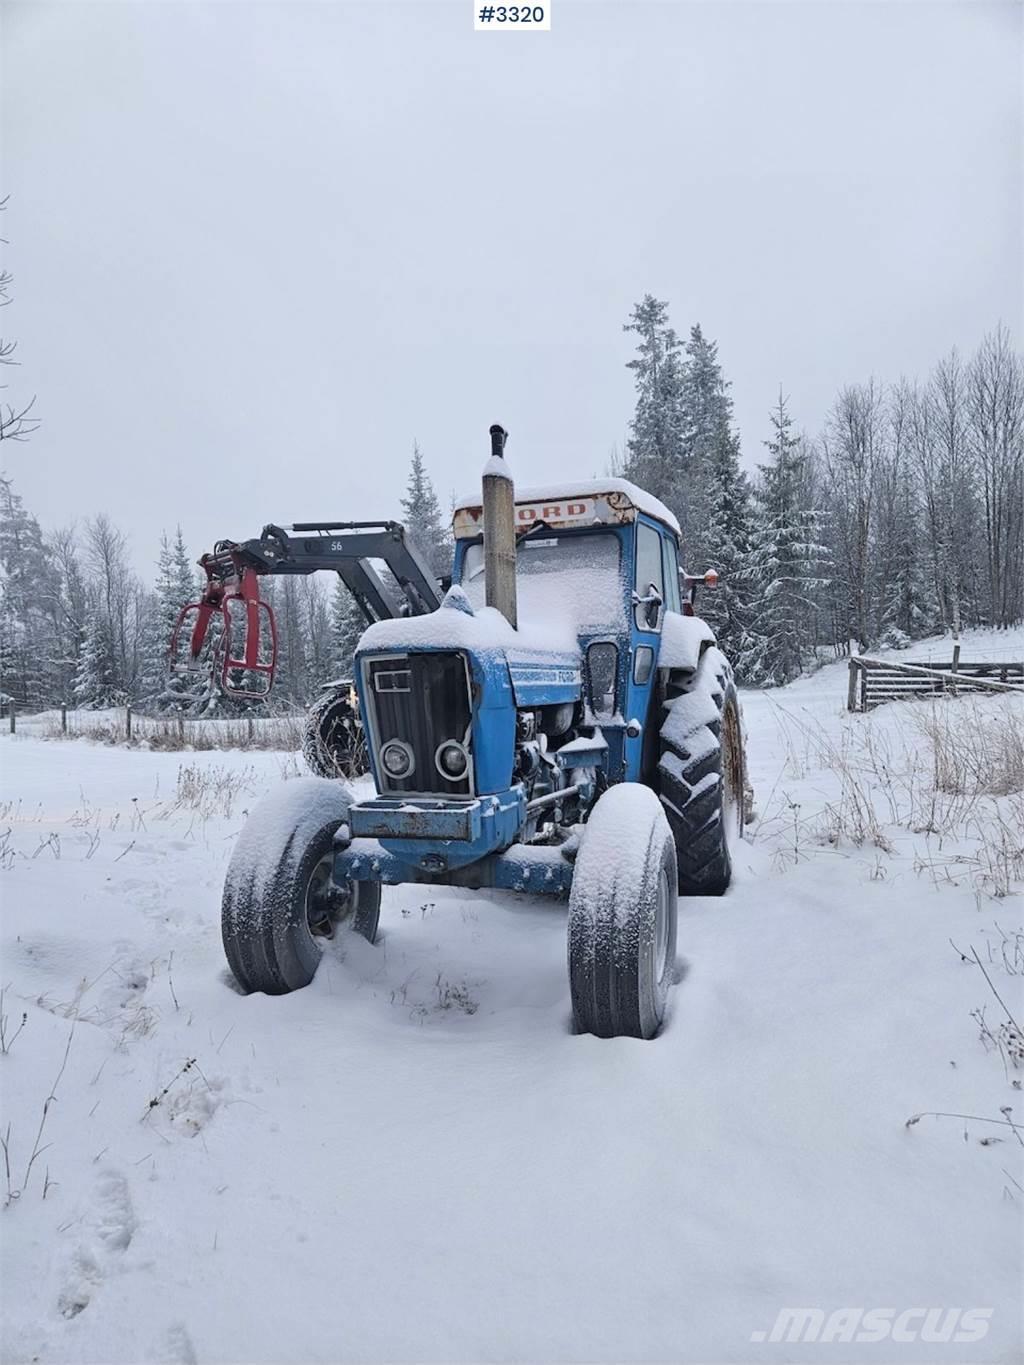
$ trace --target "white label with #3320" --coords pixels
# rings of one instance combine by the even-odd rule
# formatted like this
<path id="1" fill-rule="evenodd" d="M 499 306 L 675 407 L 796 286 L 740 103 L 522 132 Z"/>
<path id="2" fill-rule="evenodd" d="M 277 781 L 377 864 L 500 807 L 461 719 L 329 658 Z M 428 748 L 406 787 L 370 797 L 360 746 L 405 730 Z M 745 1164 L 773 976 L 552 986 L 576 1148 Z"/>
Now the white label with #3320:
<path id="1" fill-rule="evenodd" d="M 479 0 L 474 0 L 474 28 L 478 31 L 550 31 L 550 16 L 551 0 L 546 0 L 540 4 L 492 4 Z"/>

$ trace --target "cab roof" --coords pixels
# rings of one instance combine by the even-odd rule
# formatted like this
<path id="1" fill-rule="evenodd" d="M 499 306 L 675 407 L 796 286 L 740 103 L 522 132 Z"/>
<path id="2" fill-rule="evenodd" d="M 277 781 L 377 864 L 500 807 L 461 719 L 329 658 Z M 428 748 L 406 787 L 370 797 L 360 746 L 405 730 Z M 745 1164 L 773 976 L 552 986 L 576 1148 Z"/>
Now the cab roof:
<path id="1" fill-rule="evenodd" d="M 580 528 L 592 525 L 625 524 L 634 522 L 639 511 L 659 521 L 678 536 L 681 530 L 674 515 L 661 501 L 629 481 L 612 476 L 595 480 L 515 489 L 516 528 L 526 529 L 532 524 L 542 522 L 554 529 Z M 480 494 L 476 493 L 458 500 L 453 510 L 453 531 L 456 538 L 474 537 L 481 533 L 483 513 Z"/>

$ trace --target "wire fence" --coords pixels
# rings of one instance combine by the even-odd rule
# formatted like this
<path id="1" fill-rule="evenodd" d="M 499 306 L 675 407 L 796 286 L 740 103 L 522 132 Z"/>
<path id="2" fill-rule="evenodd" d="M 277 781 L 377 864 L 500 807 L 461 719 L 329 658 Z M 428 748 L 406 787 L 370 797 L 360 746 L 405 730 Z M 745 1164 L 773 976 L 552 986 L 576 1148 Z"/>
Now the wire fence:
<path id="1" fill-rule="evenodd" d="M 96 710 L 86 710 L 64 706 L 34 713 L 19 710 L 10 699 L 3 704 L 4 726 L 10 735 L 47 739 L 87 739 L 97 742 L 172 750 L 255 749 L 297 752 L 303 744 L 304 713 L 278 716 L 248 716 L 233 718 L 196 718 L 173 714 L 153 715 L 139 713 L 129 706 Z"/>

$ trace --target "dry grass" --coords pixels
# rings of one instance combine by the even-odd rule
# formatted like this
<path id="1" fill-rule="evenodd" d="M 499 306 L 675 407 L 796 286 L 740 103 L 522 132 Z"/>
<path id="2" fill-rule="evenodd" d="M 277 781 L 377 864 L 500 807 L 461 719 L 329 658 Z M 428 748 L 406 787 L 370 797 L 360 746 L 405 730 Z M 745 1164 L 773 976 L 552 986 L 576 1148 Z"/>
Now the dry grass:
<path id="1" fill-rule="evenodd" d="M 890 855 L 899 830 L 925 836 L 925 847 L 915 858 L 915 870 L 952 882 L 967 872 L 981 892 L 1005 898 L 1024 877 L 1024 720 L 1016 697 L 998 701 L 946 697 L 900 712 L 896 725 L 879 723 L 879 712 L 848 718 L 837 737 L 816 723 L 779 709 L 787 746 L 787 775 L 802 781 L 822 773 L 832 780 L 811 811 L 783 790 L 773 797 L 758 833 L 774 844 L 779 859 L 798 861 L 804 847 L 815 842 L 838 846 L 871 847 Z"/>
<path id="2" fill-rule="evenodd" d="M 930 707 L 924 715 L 915 717 L 922 734 L 931 746 L 934 788 L 937 792 L 959 796 L 1009 796 L 1024 792 L 1024 712 L 1008 704 L 995 715 L 989 714 L 974 702 L 966 701 L 958 706 L 938 705 Z"/>
<path id="3" fill-rule="evenodd" d="M 78 711 L 68 713 L 68 730 L 64 732 L 59 713 L 53 712 L 27 719 L 18 726 L 17 732 L 49 740 L 85 739 L 102 744 L 147 748 L 162 751 L 264 750 L 296 752 L 301 749 L 305 719 L 304 713 L 275 716 L 231 719 L 193 719 L 133 714 L 131 720 L 132 735 L 129 740 L 127 718 L 125 711 L 96 714 Z"/>
<path id="4" fill-rule="evenodd" d="M 237 768 L 193 765 L 179 766 L 174 809 L 187 809 L 195 811 L 204 819 L 217 817 L 230 818 L 238 797 L 254 794 L 258 789 L 256 770 L 251 767 Z"/>

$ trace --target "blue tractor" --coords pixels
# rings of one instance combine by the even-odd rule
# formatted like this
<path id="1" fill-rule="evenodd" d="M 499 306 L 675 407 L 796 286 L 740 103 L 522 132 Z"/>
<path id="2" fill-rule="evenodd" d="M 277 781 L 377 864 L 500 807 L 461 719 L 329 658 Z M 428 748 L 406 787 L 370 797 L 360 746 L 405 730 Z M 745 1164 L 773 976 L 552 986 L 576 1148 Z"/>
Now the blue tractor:
<path id="1" fill-rule="evenodd" d="M 504 454 L 506 432 L 495 426 L 481 496 L 461 502 L 454 514 L 455 551 L 451 582 L 436 608 L 379 619 L 360 637 L 354 685 L 376 793 L 361 800 L 346 781 L 316 776 L 287 782 L 253 811 L 234 849 L 223 894 L 222 935 L 230 968 L 243 990 L 284 994 L 311 982 L 326 939 L 343 928 L 375 939 L 383 886 L 406 882 L 568 896 L 568 975 L 576 1028 L 601 1036 L 655 1037 L 663 1021 L 674 973 L 678 894 L 721 895 L 731 883 L 730 844 L 742 834 L 747 788 L 741 712 L 731 670 L 709 627 L 693 613 L 697 583 L 713 585 L 714 574 L 695 579 L 679 571 L 679 526 L 664 504 L 619 478 L 516 493 Z"/>

